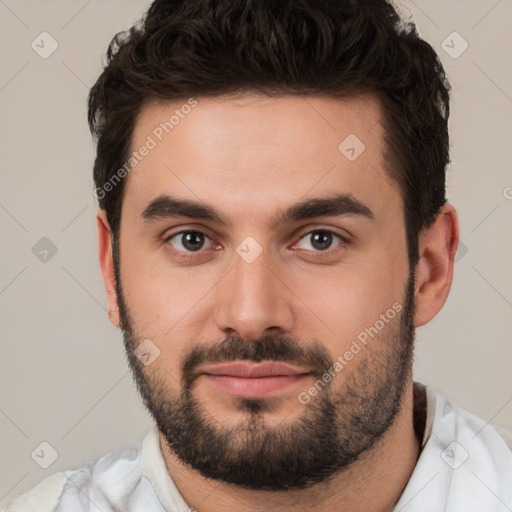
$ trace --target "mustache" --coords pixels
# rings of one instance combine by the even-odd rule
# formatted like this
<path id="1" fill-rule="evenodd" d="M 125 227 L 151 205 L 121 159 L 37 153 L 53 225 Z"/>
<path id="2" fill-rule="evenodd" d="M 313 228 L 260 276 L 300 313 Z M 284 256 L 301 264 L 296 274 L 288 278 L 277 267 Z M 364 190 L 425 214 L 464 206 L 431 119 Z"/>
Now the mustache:
<path id="1" fill-rule="evenodd" d="M 236 336 L 229 336 L 221 342 L 197 345 L 184 357 L 181 367 L 185 387 L 190 386 L 197 376 L 197 368 L 201 365 L 207 363 L 217 363 L 241 360 L 256 362 L 267 361 L 278 361 L 307 367 L 316 377 L 321 377 L 333 363 L 326 349 L 319 342 L 306 346 L 300 344 L 291 337 L 285 336 L 266 335 L 256 340 L 248 341 Z"/>

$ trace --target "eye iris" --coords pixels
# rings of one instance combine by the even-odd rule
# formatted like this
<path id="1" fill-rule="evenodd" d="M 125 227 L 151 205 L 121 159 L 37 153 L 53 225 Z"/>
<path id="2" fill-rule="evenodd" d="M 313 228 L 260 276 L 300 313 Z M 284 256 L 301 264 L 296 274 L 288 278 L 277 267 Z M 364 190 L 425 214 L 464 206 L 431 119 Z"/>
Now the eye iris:
<path id="1" fill-rule="evenodd" d="M 200 250 L 204 243 L 204 238 L 201 233 L 193 232 L 189 232 L 182 235 L 182 244 L 187 250 L 194 251 Z"/>
<path id="2" fill-rule="evenodd" d="M 319 250 L 324 250 L 329 248 L 332 242 L 332 234 L 328 232 L 324 231 L 318 231 L 312 235 L 312 246 Z"/>

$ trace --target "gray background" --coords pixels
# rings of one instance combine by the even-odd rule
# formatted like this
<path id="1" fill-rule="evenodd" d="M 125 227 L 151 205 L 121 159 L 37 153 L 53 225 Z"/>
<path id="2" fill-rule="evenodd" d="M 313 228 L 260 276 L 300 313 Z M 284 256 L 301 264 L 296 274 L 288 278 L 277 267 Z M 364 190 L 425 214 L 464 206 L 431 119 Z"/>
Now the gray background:
<path id="1" fill-rule="evenodd" d="M 2 106 L 0 216 L 1 235 L 0 300 L 3 351 L 0 361 L 0 505 L 56 471 L 81 465 L 87 460 L 144 435 L 151 424 L 134 388 L 124 355 L 121 334 L 108 322 L 105 295 L 98 265 L 94 216 L 97 206 L 93 196 L 92 167 L 94 148 L 86 123 L 85 104 L 88 90 L 97 78 L 106 48 L 115 32 L 128 28 L 138 19 L 149 3 L 140 0 L 82 1 L 0 0 L 1 51 L 0 101 Z M 512 428 L 512 146 L 511 142 L 512 86 L 512 0 L 416 0 L 399 4 L 404 15 L 412 14 L 421 33 L 440 54 L 453 87 L 450 124 L 452 149 L 448 178 L 448 196 L 459 212 L 462 244 L 456 265 L 454 284 L 445 308 L 429 325 L 418 330 L 415 379 L 434 386 L 482 418 Z M 55 52 L 45 60 L 30 46 L 46 30 L 59 44 Z M 58 453 L 57 459 L 45 470 L 30 456 L 46 440 Z M 47 237 L 57 249 L 56 254 L 35 254 L 48 247 Z M 452 32 L 457 31 L 470 46 L 460 55 L 464 42 Z M 50 49 L 49 39 L 45 39 L 44 50 Z M 42 446 L 48 458 L 52 451 Z"/>

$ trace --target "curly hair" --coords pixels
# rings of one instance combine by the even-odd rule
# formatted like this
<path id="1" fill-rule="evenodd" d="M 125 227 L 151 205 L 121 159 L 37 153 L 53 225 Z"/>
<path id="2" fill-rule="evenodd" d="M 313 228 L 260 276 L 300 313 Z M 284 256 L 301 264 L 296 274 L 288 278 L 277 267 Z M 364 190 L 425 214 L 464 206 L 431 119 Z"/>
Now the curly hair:
<path id="1" fill-rule="evenodd" d="M 401 20 L 393 6 L 385 0 L 155 0 L 144 17 L 129 30 L 115 35 L 109 46 L 104 70 L 90 91 L 88 102 L 88 123 L 97 145 L 94 173 L 95 186 L 100 189 L 126 161 L 136 120 L 145 103 L 157 98 L 172 101 L 195 97 L 254 92 L 260 92 L 269 96 L 290 95 L 313 95 L 340 98 L 363 93 L 373 94 L 381 103 L 385 136 L 384 159 L 387 173 L 398 185 L 403 201 L 410 268 L 418 261 L 418 237 L 421 231 L 431 225 L 445 201 L 445 173 L 449 158 L 448 120 L 450 87 L 441 62 L 433 48 L 418 36 L 414 22 Z M 114 243 L 119 235 L 123 186 L 122 182 L 99 199 L 99 205 L 106 213 Z"/>

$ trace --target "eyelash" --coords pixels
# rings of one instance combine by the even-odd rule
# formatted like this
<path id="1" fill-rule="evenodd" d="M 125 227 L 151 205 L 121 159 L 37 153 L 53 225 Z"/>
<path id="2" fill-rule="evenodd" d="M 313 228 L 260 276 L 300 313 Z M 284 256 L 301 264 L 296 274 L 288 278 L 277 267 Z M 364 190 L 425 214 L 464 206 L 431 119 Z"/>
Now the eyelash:
<path id="1" fill-rule="evenodd" d="M 323 251 L 319 250 L 305 250 L 315 258 L 322 258 L 328 256 L 332 256 L 334 252 L 343 249 L 349 242 L 347 238 L 334 231 L 329 229 L 318 228 L 313 230 L 307 231 L 300 234 L 298 241 L 294 243 L 292 247 L 296 247 L 303 238 L 310 236 L 316 233 L 327 233 L 340 240 L 339 243 L 332 248 L 329 248 Z M 190 229 L 186 230 L 182 230 L 166 237 L 164 241 L 169 245 L 171 245 L 169 241 L 176 237 L 189 233 L 199 234 L 203 236 L 214 244 L 213 240 L 204 232 L 198 229 Z M 172 248 L 172 251 L 179 254 L 183 258 L 187 259 L 196 258 L 197 255 L 205 252 L 202 248 L 197 251 L 189 251 Z"/>

